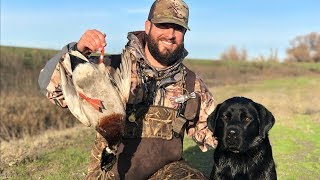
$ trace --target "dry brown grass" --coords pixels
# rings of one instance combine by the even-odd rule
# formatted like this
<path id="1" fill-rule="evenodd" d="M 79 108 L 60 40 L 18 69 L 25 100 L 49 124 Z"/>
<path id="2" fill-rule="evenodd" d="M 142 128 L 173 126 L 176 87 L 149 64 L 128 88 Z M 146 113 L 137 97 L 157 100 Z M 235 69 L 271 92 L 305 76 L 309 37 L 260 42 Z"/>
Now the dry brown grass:
<path id="1" fill-rule="evenodd" d="M 201 78 L 210 86 L 218 86 L 233 85 L 247 83 L 258 82 L 271 79 L 286 77 L 309 76 L 320 76 L 320 63 L 289 63 L 267 62 L 258 62 L 226 61 L 215 61 L 201 60 L 199 61 L 186 61 L 185 64 L 191 69 L 198 73 Z"/>
<path id="2" fill-rule="evenodd" d="M 43 96 L 25 96 L 11 95 L 5 94 L 7 95 L 1 95 L 0 108 L 0 141 L 7 141 L 12 139 L 21 138 L 25 136 L 37 135 L 48 129 L 62 129 L 66 128 L 71 127 L 78 123 L 68 110 L 66 109 L 59 108 L 53 104 L 52 104 Z"/>
<path id="3" fill-rule="evenodd" d="M 234 86 L 214 87 L 211 86 L 210 90 L 214 93 L 217 103 L 220 103 L 226 99 L 235 96 L 244 96 L 252 99 L 262 104 L 268 108 L 274 115 L 277 119 L 277 124 L 286 124 L 287 126 L 291 123 L 290 118 L 291 120 L 295 114 L 310 115 L 313 121 L 320 124 L 320 105 L 319 107 L 320 98 L 319 94 L 320 90 L 319 81 L 320 83 L 320 76 L 308 76 L 310 77 L 288 78 L 282 78 L 280 79 L 267 81 L 262 83 L 252 84 L 243 84 Z"/>

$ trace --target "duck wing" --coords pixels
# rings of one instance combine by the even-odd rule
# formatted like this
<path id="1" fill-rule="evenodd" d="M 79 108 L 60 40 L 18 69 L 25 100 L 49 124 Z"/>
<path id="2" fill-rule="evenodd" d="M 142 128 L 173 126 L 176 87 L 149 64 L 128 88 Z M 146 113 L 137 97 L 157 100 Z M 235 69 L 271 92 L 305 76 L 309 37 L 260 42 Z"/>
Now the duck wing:
<path id="1" fill-rule="evenodd" d="M 117 90 L 121 98 L 123 106 L 125 107 L 129 97 L 131 85 L 131 68 L 132 64 L 130 56 L 130 53 L 126 50 L 124 49 L 121 55 L 121 62 L 119 68 L 116 69 L 116 71 L 113 76 L 115 84 L 117 88 Z"/>

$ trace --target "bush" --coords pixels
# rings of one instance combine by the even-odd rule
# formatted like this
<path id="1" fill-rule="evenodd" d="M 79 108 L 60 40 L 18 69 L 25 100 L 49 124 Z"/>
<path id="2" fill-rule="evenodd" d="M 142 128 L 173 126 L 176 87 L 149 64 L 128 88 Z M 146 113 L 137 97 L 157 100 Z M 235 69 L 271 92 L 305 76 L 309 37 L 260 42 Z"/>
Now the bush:
<path id="1" fill-rule="evenodd" d="M 306 35 L 298 36 L 294 38 L 291 42 L 291 47 L 287 49 L 287 57 L 286 61 L 303 62 L 320 62 L 320 34 L 316 32 L 313 32 Z"/>

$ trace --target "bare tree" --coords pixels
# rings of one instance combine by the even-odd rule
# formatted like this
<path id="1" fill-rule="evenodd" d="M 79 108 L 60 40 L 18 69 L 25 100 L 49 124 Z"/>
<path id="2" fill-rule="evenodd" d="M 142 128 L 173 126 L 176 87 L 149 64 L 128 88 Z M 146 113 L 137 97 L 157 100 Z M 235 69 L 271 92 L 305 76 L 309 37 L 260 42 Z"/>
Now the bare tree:
<path id="1" fill-rule="evenodd" d="M 267 60 L 269 61 L 278 62 L 279 62 L 278 53 L 278 49 L 275 49 L 275 50 L 272 48 L 270 48 L 270 54 Z"/>
<path id="2" fill-rule="evenodd" d="M 225 60 L 242 61 L 246 61 L 247 59 L 247 50 L 244 48 L 243 48 L 240 50 L 238 50 L 236 46 L 233 45 L 231 46 L 221 54 L 220 58 L 221 60 Z"/>
<path id="3" fill-rule="evenodd" d="M 261 54 L 256 57 L 254 57 L 253 56 L 252 61 L 265 62 L 269 61 L 272 62 L 270 61 L 275 62 L 279 62 L 278 54 L 278 50 L 276 49 L 277 50 L 273 50 L 271 47 L 270 50 L 270 54 L 268 56 L 264 55 Z"/>
<path id="4" fill-rule="evenodd" d="M 298 36 L 291 41 L 290 43 L 291 47 L 287 49 L 287 61 L 306 62 L 320 62 L 320 33 L 314 32 L 312 32 L 306 35 Z"/>

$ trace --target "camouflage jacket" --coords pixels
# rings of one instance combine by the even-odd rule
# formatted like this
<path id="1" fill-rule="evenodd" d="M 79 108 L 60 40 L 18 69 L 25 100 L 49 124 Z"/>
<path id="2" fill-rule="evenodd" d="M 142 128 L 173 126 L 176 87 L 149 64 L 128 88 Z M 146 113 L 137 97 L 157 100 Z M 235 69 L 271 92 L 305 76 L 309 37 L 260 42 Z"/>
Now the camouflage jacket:
<path id="1" fill-rule="evenodd" d="M 187 55 L 187 51 L 184 52 L 185 56 L 173 65 L 164 69 L 157 69 L 151 66 L 146 58 L 144 53 L 145 41 L 145 33 L 140 31 L 141 32 L 134 32 L 128 33 L 128 37 L 129 41 L 126 47 L 134 50 L 135 58 L 132 62 L 132 73 L 131 77 L 132 81 L 131 86 L 131 92 L 128 104 L 136 104 L 145 101 L 144 97 L 146 96 L 144 82 L 145 73 L 142 76 L 140 70 L 149 67 L 143 72 L 152 74 L 151 76 L 161 77 L 177 69 L 182 63 L 183 58 Z M 201 102 L 197 117 L 187 128 L 187 135 L 193 138 L 199 146 L 202 151 L 207 151 L 210 147 L 215 149 L 217 142 L 212 136 L 212 132 L 208 130 L 206 121 L 208 116 L 214 109 L 214 100 L 206 85 L 204 83 L 197 75 L 194 85 L 194 91 L 200 96 Z M 59 66 L 63 66 L 63 55 L 69 51 L 74 49 L 75 43 L 71 43 L 63 48 L 61 52 L 48 61 L 45 67 L 41 70 L 38 82 L 41 90 L 52 103 L 62 107 L 67 107 L 60 86 L 61 78 L 60 80 Z M 172 100 L 173 98 L 178 97 L 183 94 L 184 89 L 182 80 L 180 80 L 155 91 L 153 100 L 151 104 L 177 109 L 180 105 Z M 110 58 L 114 60 L 113 56 L 105 58 L 105 64 L 110 71 L 114 70 L 112 67 L 112 60 L 110 63 Z M 140 67 L 142 63 L 144 67 Z"/>

